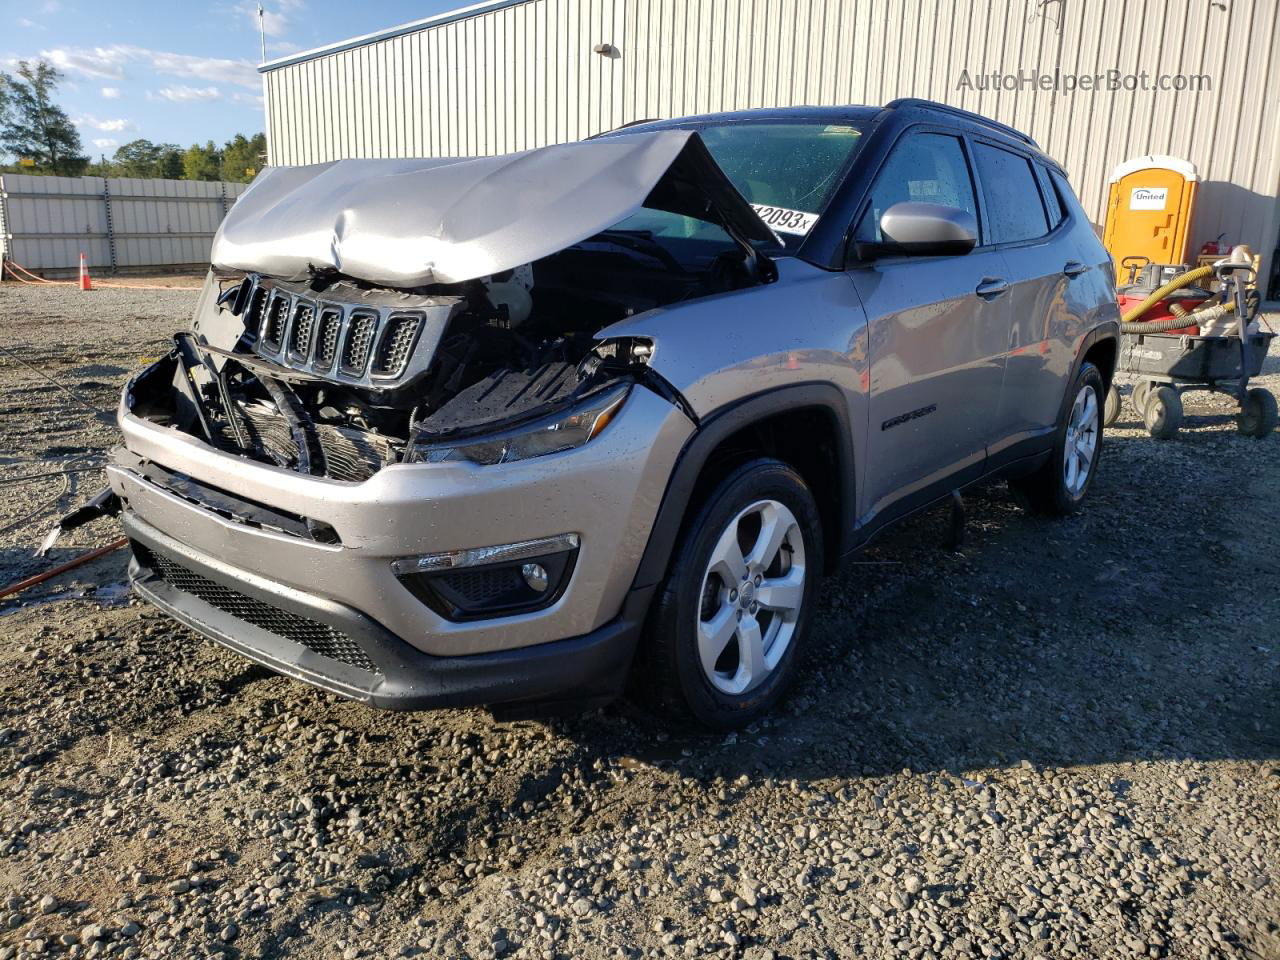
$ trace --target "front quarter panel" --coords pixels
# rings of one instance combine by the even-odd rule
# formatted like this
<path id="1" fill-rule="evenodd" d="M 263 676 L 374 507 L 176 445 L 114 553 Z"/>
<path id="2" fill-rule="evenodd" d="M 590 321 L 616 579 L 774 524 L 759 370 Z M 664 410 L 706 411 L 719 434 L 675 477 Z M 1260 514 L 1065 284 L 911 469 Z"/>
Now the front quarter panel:
<path id="1" fill-rule="evenodd" d="M 805 383 L 828 383 L 838 388 L 846 402 L 856 468 L 861 472 L 869 380 L 866 315 L 846 274 L 826 271 L 798 259 L 778 260 L 779 279 L 774 283 L 651 311 L 605 329 L 599 337 L 642 337 L 654 341 L 651 367 L 682 394 L 700 420 L 745 398 L 782 387 Z"/>

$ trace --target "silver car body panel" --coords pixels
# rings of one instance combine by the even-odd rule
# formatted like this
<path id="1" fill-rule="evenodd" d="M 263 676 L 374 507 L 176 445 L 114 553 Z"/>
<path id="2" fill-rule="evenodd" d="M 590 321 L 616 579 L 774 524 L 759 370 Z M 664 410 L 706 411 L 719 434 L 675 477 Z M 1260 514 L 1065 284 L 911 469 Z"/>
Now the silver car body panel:
<path id="1" fill-rule="evenodd" d="M 497 274 L 551 254 L 594 235 L 637 213 L 681 160 L 688 164 L 683 174 L 698 179 L 718 211 L 746 239 L 770 243 L 775 237 L 709 158 L 696 131 L 664 130 L 551 146 L 503 156 L 463 158 L 348 160 L 264 171 L 227 215 L 213 240 L 211 259 L 217 269 L 258 272 L 286 280 L 304 280 L 317 271 L 329 271 L 396 288 L 468 281 Z"/>

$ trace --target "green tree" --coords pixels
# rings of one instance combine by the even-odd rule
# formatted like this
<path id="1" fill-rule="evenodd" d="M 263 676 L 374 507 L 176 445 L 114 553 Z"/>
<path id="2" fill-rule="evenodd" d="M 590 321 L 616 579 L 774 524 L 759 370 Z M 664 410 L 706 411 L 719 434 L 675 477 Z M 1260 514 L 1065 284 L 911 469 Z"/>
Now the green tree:
<path id="1" fill-rule="evenodd" d="M 62 75 L 46 61 L 18 61 L 15 75 L 0 72 L 0 148 L 18 157 L 21 170 L 70 176 L 80 175 L 88 163 L 88 157 L 81 153 L 82 144 L 78 133 L 65 112 L 52 101 Z"/>
<path id="2" fill-rule="evenodd" d="M 265 134 L 259 133 L 248 139 L 239 133 L 225 144 L 222 153 L 223 179 L 235 182 L 250 182 L 265 163 L 266 147 Z"/>
<path id="3" fill-rule="evenodd" d="M 215 181 L 220 179 L 221 156 L 214 142 L 210 140 L 203 147 L 195 143 L 186 150 L 183 156 L 183 165 L 184 177 L 189 180 L 198 180 Z"/>
<path id="4" fill-rule="evenodd" d="M 162 175 L 161 164 L 167 145 L 159 145 L 141 137 L 118 147 L 113 158 L 114 175 L 123 177 L 146 178 L 154 178 Z"/>
<path id="5" fill-rule="evenodd" d="M 162 148 L 158 164 L 158 176 L 167 179 L 182 179 L 185 173 L 184 162 L 185 152 L 175 144 L 164 144 Z"/>

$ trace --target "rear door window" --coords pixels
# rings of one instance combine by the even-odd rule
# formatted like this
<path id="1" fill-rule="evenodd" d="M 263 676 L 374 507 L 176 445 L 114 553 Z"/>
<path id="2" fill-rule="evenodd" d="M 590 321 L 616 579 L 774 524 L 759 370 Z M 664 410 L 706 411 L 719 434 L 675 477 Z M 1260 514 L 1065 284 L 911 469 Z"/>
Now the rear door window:
<path id="1" fill-rule="evenodd" d="M 976 205 L 973 184 L 960 139 L 943 134 L 922 133 L 909 135 L 895 146 L 876 179 L 872 192 L 871 203 L 854 232 L 859 242 L 881 242 L 880 219 L 888 208 L 899 202 L 925 202 L 962 209 L 976 216 Z"/>
<path id="2" fill-rule="evenodd" d="M 1008 243 L 1030 240 L 1045 235 L 1049 229 L 1044 207 L 1030 161 L 1019 154 L 978 141 L 974 146 L 975 160 L 983 188 L 989 234 L 988 243 Z"/>

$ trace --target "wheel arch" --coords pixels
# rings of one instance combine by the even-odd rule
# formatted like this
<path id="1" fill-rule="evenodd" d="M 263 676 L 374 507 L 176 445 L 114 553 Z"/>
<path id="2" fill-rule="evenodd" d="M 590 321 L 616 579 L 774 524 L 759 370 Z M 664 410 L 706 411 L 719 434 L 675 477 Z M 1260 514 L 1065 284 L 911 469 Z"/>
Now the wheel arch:
<path id="1" fill-rule="evenodd" d="M 1072 388 L 1084 363 L 1091 362 L 1098 367 L 1103 383 L 1104 396 L 1114 377 L 1118 353 L 1119 323 L 1108 321 L 1092 328 L 1083 337 L 1065 385 L 1057 423 L 1062 424 L 1073 399 Z"/>
<path id="2" fill-rule="evenodd" d="M 828 569 L 845 554 L 856 516 L 853 439 L 847 403 L 842 391 L 831 383 L 814 383 L 784 386 L 747 397 L 706 416 L 683 449 L 672 472 L 633 583 L 633 589 L 653 586 L 665 577 L 682 531 L 711 488 L 738 464 L 762 455 L 774 456 L 796 469 L 815 493 L 824 530 L 825 558 Z"/>

